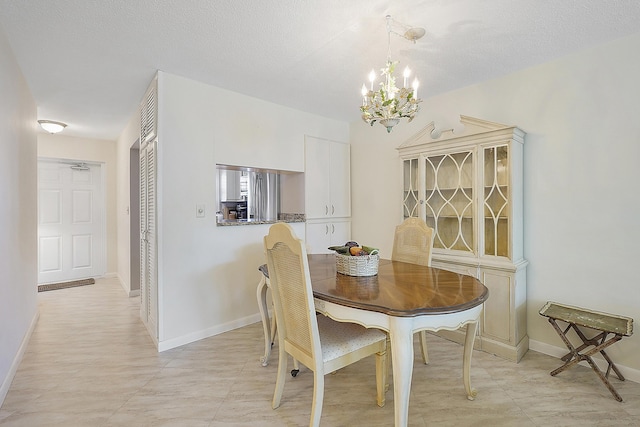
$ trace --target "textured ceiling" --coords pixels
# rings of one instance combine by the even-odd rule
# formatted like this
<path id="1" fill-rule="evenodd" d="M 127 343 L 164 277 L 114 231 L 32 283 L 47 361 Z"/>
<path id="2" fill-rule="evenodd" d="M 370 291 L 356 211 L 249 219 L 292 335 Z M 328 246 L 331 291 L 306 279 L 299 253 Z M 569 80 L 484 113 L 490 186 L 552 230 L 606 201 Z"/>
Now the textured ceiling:
<path id="1" fill-rule="evenodd" d="M 490 79 L 591 46 L 640 31 L 640 1 L 566 0 L 273 0 L 269 1 L 239 0 L 0 0 L 0 30 L 5 34 L 38 105 L 38 118 L 62 121 L 70 124 L 64 134 L 103 139 L 116 139 L 133 113 L 157 69 L 320 115 L 346 121 L 359 120 L 360 88 L 370 69 L 383 67 L 387 52 L 386 14 L 409 26 L 426 28 L 426 36 L 414 44 L 396 35 L 391 38 L 391 58 L 414 69 L 421 81 L 420 94 L 422 98 Z"/>

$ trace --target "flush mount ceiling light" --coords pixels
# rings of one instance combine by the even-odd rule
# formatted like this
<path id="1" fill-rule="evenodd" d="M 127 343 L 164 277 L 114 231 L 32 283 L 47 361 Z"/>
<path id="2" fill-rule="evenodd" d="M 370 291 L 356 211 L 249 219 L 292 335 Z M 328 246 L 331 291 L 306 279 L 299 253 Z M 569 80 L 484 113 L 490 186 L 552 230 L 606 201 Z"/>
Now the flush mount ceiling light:
<path id="1" fill-rule="evenodd" d="M 46 120 L 38 120 L 38 122 L 44 130 L 50 133 L 54 134 L 59 132 L 63 130 L 67 125 L 67 124 L 61 122 Z"/>
<path id="2" fill-rule="evenodd" d="M 386 15 L 386 25 L 388 36 L 388 49 L 385 67 L 381 69 L 380 74 L 384 79 L 379 84 L 379 89 L 374 91 L 374 83 L 377 75 L 373 69 L 369 75 L 370 86 L 369 91 L 364 83 L 361 91 L 363 98 L 361 109 L 363 121 L 372 125 L 377 121 L 385 127 L 389 133 L 401 118 L 407 118 L 410 123 L 419 109 L 418 105 L 422 100 L 417 98 L 417 91 L 419 83 L 416 77 L 413 82 L 411 88 L 406 87 L 412 71 L 407 66 L 403 73 L 403 88 L 396 87 L 394 72 L 398 62 L 391 61 L 390 48 L 390 42 L 392 33 L 414 42 L 424 36 L 425 32 L 424 28 L 411 28 L 392 20 L 390 15 Z M 392 24 L 402 26 L 404 30 L 402 34 L 392 30 Z"/>

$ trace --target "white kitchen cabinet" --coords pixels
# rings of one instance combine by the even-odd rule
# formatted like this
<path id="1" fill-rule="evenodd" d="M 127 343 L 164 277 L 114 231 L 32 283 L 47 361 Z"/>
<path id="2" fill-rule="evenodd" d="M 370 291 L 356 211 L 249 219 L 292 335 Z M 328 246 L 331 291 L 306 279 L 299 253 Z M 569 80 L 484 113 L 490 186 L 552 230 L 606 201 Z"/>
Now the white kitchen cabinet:
<path id="1" fill-rule="evenodd" d="M 350 240 L 351 228 L 351 221 L 348 219 L 336 219 L 338 220 L 323 221 L 317 220 L 307 221 L 306 226 L 306 240 L 307 252 L 315 254 L 330 253 L 336 253 L 327 249 L 330 246 L 335 246 L 342 245 Z"/>
<path id="2" fill-rule="evenodd" d="M 305 141 L 305 201 L 306 219 L 346 218 L 351 216 L 350 191 L 350 144 L 343 143 L 306 136 Z"/>
<path id="3" fill-rule="evenodd" d="M 306 241 L 308 253 L 332 253 L 326 248 L 336 245 L 341 245 L 350 240 L 351 231 L 350 186 L 350 148 L 349 144 L 305 136 L 305 201 L 306 225 Z"/>
<path id="4" fill-rule="evenodd" d="M 433 123 L 398 147 L 403 164 L 403 184 L 402 201 L 404 217 L 414 216 L 423 218 L 434 231 L 432 266 L 476 277 L 489 289 L 489 297 L 484 306 L 476 347 L 518 362 L 528 349 L 528 337 L 526 327 L 526 261 L 523 256 L 523 156 L 524 132 L 518 128 L 461 116 L 461 121 L 465 127 L 460 135 L 448 130 L 433 138 Z M 464 333 L 444 332 L 441 334 L 460 342 L 464 342 Z"/>

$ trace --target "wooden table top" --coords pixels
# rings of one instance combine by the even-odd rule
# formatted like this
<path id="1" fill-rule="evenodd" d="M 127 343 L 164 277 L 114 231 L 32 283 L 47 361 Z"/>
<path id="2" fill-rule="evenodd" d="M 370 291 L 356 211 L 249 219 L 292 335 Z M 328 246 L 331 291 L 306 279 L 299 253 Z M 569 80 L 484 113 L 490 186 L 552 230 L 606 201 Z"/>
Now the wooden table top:
<path id="1" fill-rule="evenodd" d="M 324 255 L 314 254 L 308 256 L 310 273 L 314 296 L 319 299 L 351 307 L 384 313 L 392 316 L 407 317 L 429 314 L 433 315 L 460 312 L 481 304 L 488 298 L 488 289 L 476 278 L 440 269 L 395 261 L 380 259 L 377 276 L 361 277 L 349 276 L 337 273 L 335 255 L 331 254 Z"/>

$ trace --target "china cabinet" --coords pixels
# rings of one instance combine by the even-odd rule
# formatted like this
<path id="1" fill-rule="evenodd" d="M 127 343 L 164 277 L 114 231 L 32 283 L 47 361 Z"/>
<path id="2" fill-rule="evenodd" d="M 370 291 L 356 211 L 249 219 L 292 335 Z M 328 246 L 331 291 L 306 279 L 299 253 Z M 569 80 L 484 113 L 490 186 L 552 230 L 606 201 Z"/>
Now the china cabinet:
<path id="1" fill-rule="evenodd" d="M 403 169 L 403 183 L 402 202 L 405 219 L 411 216 L 423 218 L 434 231 L 432 266 L 474 276 L 481 280 L 489 290 L 489 299 L 485 304 L 476 346 L 481 349 L 518 362 L 528 349 L 528 338 L 526 324 L 526 261 L 523 255 L 523 157 L 524 132 L 516 127 L 494 123 L 461 115 L 464 130 L 458 134 L 450 130 L 437 134 L 432 123 L 398 147 Z M 464 334 L 457 332 L 443 332 L 443 336 L 463 343 Z"/>
<path id="2" fill-rule="evenodd" d="M 350 218 L 351 214 L 350 193 L 350 144 L 305 136 L 305 194 L 306 238 L 307 248 L 310 253 L 329 253 L 327 247 L 344 243 L 350 239 Z"/>

